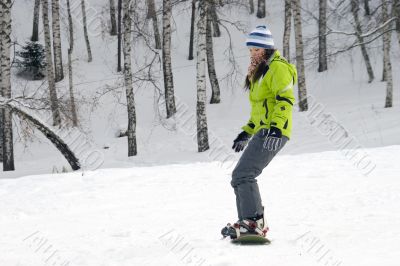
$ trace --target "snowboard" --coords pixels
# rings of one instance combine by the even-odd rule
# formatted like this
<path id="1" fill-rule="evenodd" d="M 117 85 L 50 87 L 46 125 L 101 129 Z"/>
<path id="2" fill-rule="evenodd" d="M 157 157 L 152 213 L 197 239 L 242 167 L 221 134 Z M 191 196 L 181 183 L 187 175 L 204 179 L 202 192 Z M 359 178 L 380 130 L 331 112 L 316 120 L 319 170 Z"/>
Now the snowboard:
<path id="1" fill-rule="evenodd" d="M 238 237 L 240 238 L 233 239 L 232 238 L 231 243 L 235 244 L 250 245 L 266 245 L 271 243 L 271 241 L 267 238 L 262 236 L 256 235 L 246 235 L 242 236 Z"/>

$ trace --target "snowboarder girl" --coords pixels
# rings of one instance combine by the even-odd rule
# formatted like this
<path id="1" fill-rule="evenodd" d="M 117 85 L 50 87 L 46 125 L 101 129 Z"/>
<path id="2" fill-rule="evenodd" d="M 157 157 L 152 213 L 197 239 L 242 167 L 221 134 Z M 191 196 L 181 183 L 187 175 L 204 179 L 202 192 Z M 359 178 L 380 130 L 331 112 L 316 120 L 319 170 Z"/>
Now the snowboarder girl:
<path id="1" fill-rule="evenodd" d="M 232 148 L 237 152 L 244 151 L 232 174 L 231 184 L 234 190 L 239 220 L 234 225 L 229 224 L 220 231 L 224 237 L 229 236 L 234 239 L 247 234 L 266 236 L 268 229 L 264 216 L 264 211 L 256 178 L 283 147 L 290 138 L 292 125 L 292 112 L 294 101 L 293 87 L 297 79 L 297 72 L 295 66 L 288 63 L 286 59 L 280 56 L 279 51 L 275 49 L 273 38 L 269 29 L 265 26 L 258 26 L 248 36 L 246 43 L 251 55 L 251 61 L 245 83 L 245 89 L 249 91 L 249 98 L 251 106 L 251 112 L 250 119 L 246 125 L 242 127 L 243 131 L 236 137 Z"/>

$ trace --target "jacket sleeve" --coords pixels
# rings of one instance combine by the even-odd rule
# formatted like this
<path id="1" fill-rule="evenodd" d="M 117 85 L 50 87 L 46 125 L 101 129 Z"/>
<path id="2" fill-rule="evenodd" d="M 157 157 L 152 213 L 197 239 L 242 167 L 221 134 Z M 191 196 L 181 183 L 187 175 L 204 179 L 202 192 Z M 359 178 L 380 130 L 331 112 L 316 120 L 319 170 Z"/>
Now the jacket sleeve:
<path id="1" fill-rule="evenodd" d="M 291 70 L 289 66 L 285 64 L 277 61 L 274 69 L 274 73 L 272 73 L 271 84 L 272 91 L 274 95 L 276 103 L 273 111 L 271 115 L 271 121 L 270 125 L 280 129 L 286 129 L 288 121 L 291 117 L 293 106 L 295 101 L 294 92 L 294 85 L 296 81 L 297 74 L 295 69 Z M 292 73 L 293 70 L 296 73 Z"/>
<path id="2" fill-rule="evenodd" d="M 252 119 L 250 119 L 247 124 L 242 127 L 242 129 L 246 132 L 251 135 L 255 134 L 254 133 L 255 124 L 250 120 Z"/>

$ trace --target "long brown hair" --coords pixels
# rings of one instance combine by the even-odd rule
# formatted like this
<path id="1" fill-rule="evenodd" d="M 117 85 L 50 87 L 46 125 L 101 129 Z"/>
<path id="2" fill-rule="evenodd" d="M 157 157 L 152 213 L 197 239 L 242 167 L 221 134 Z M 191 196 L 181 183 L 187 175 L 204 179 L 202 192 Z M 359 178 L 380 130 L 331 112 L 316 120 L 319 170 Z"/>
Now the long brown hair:
<path id="1" fill-rule="evenodd" d="M 258 65 L 256 70 L 252 78 L 253 83 L 255 81 L 256 81 L 268 71 L 268 67 L 267 62 L 274 53 L 277 50 L 275 49 L 265 49 L 264 58 L 266 60 L 264 60 Z M 247 74 L 246 76 L 244 89 L 247 90 L 251 89 L 250 88 L 250 80 Z"/>

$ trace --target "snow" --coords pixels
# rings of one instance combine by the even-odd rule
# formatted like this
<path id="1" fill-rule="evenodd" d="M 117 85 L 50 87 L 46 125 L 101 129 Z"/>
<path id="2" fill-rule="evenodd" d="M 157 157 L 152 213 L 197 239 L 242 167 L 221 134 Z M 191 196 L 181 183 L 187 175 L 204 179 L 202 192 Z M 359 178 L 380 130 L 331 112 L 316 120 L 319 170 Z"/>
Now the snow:
<path id="1" fill-rule="evenodd" d="M 340 265 L 333 262 L 340 262 L 344 265 L 398 265 L 400 253 L 396 247 L 400 237 L 399 174 L 400 168 L 397 162 L 400 151 L 399 145 L 367 149 L 377 166 L 367 177 L 337 151 L 291 155 L 279 155 L 258 179 L 270 229 L 269 236 L 273 244 L 267 246 L 233 246 L 228 239 L 220 240 L 219 232 L 225 222 L 235 222 L 234 194 L 230 184 L 231 166 L 226 167 L 216 162 L 144 167 L 136 167 L 128 169 L 102 169 L 84 173 L 31 176 L 15 179 L 0 180 L 0 228 L 2 228 L 0 265 L 43 265 L 45 260 L 67 262 L 71 265 L 277 265 Z M 58 251 L 56 256 L 50 257 L 54 249 Z"/>
<path id="2" fill-rule="evenodd" d="M 400 155 L 399 85 L 400 55 L 397 39 L 393 39 L 392 62 L 394 81 L 394 108 L 383 108 L 386 86 L 380 79 L 382 67 L 381 48 L 378 41 L 369 50 L 376 78 L 370 85 L 359 49 L 339 56 L 329 64 L 328 72 L 316 73 L 317 66 L 307 60 L 306 79 L 311 111 L 302 113 L 294 110 L 292 139 L 258 178 L 270 228 L 271 246 L 235 246 L 220 238 L 220 229 L 228 222 L 234 222 L 236 213 L 230 175 L 240 155 L 231 150 L 232 142 L 249 116 L 248 98 L 240 83 L 248 65 L 248 52 L 244 45 L 245 35 L 228 24 L 239 69 L 238 83 L 221 82 L 221 104 L 206 106 L 211 150 L 198 154 L 195 134 L 195 61 L 187 61 L 190 9 L 190 2 L 181 4 L 174 11 L 172 63 L 178 112 L 175 118 L 166 120 L 157 116 L 155 105 L 156 93 L 152 86 L 145 84 L 135 86 L 138 156 L 127 158 L 127 138 L 116 138 L 117 133 L 127 127 L 124 89 L 120 75 L 116 71 L 116 38 L 107 35 L 108 0 L 87 0 L 87 9 L 91 9 L 90 37 L 94 61 L 88 64 L 80 19 L 79 1 L 74 1 L 73 15 L 76 38 L 74 53 L 74 82 L 81 128 L 72 130 L 59 130 L 60 134 L 80 158 L 84 168 L 78 172 L 51 174 L 70 168 L 60 153 L 39 133 L 32 139 L 26 139 L 19 124 L 15 123 L 15 148 L 16 172 L 0 172 L 0 265 L 235 265 L 398 265 L 400 254 L 396 247 L 400 239 L 399 200 L 400 196 L 399 165 L 396 158 Z M 272 0 L 266 20 L 258 20 L 245 10 L 225 10 L 227 18 L 241 18 L 247 31 L 262 23 L 268 23 L 280 50 L 283 31 L 282 1 Z M 25 7 L 33 2 L 29 0 L 14 1 L 13 14 L 13 38 L 21 43 L 28 39 L 31 31 L 32 10 Z M 228 57 L 225 51 L 229 41 L 223 28 L 221 38 L 214 38 L 217 76 L 222 77 L 229 72 Z M 13 96 L 36 91 L 42 82 L 26 82 L 13 75 Z M 138 41 L 133 48 L 134 64 L 150 54 Z M 307 20 L 304 24 L 304 37 L 317 33 L 315 23 Z M 57 83 L 59 95 L 67 94 L 68 80 Z M 66 64 L 68 32 L 62 33 L 64 62 Z M 37 112 L 43 121 L 51 122 L 49 114 Z M 99 97 L 112 86 L 116 89 Z M 164 109 L 162 101 L 158 104 L 161 114 Z M 155 72 L 161 79 L 162 73 L 156 68 Z M 317 2 L 302 1 L 311 6 Z M 66 29 L 64 16 L 61 28 Z M 212 95 L 208 84 L 207 96 Z M 39 93 L 46 93 L 44 85 Z"/>

